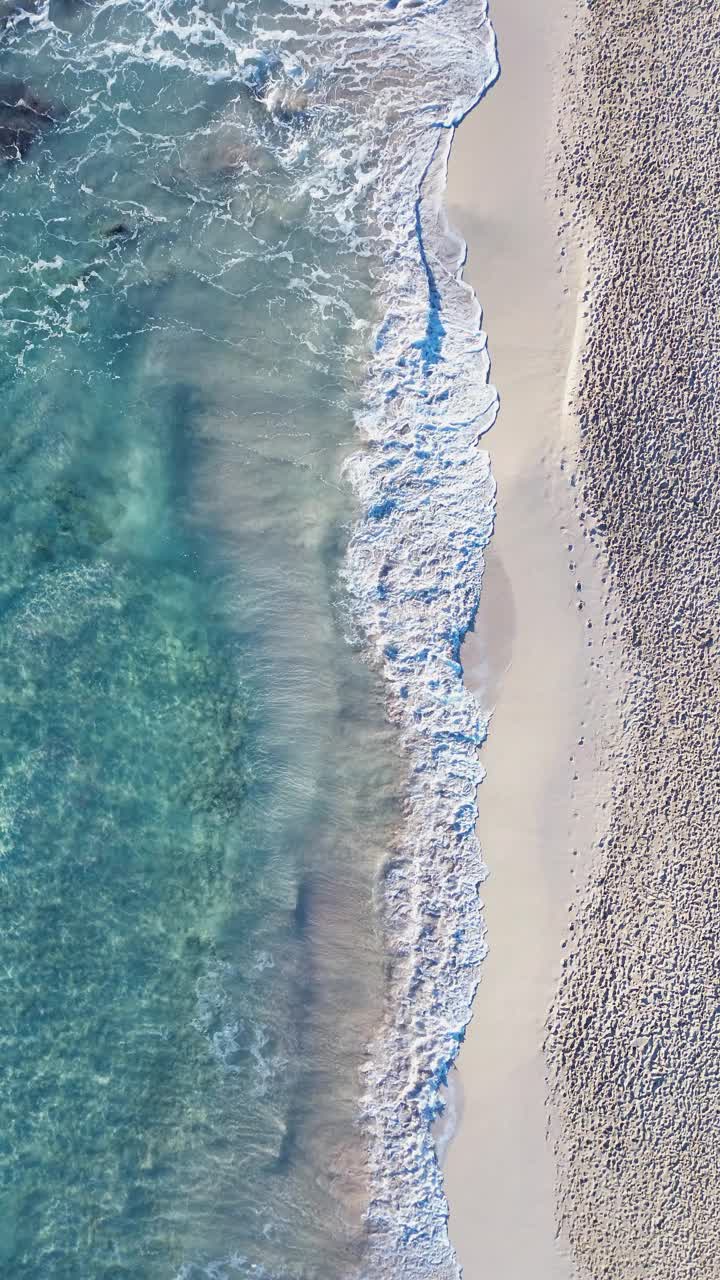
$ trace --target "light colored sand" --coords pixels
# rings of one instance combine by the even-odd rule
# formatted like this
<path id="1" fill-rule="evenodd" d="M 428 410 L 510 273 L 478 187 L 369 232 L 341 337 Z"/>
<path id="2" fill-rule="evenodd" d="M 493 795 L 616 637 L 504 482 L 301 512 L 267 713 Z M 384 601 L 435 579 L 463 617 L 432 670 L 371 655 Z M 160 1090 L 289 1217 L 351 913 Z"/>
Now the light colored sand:
<path id="1" fill-rule="evenodd" d="M 720 948 L 720 752 L 718 606 L 720 599 L 720 302 L 718 100 L 720 92 L 720 7 L 712 0 L 668 0 L 660 5 L 628 0 L 577 6 L 577 34 L 569 49 L 557 179 L 569 239 L 581 243 L 589 267 L 585 333 L 573 406 L 581 425 L 576 484 L 589 532 L 611 567 L 616 600 L 608 631 L 628 673 L 621 732 L 612 750 L 613 801 L 606 834 L 575 917 L 574 941 L 550 1017 L 547 1050 L 562 1224 L 583 1280 L 717 1280 L 720 1275 Z"/>
<path id="2" fill-rule="evenodd" d="M 563 409 L 576 327 L 577 286 L 559 253 L 552 213 L 544 198 L 546 157 L 553 119 L 551 56 L 564 36 L 560 1 L 495 0 L 492 9 L 502 71 L 498 82 L 458 132 L 451 161 L 448 200 L 449 219 L 468 241 L 467 277 L 481 300 L 501 409 L 496 424 L 486 440 L 498 486 L 498 513 L 476 631 L 463 652 L 467 680 L 486 703 L 498 702 L 482 758 L 488 775 L 479 792 L 480 836 L 491 876 L 484 888 L 490 954 L 484 965 L 472 1023 L 459 1059 L 460 1123 L 445 1163 L 451 1235 L 467 1280 L 566 1280 L 572 1273 L 555 1240 L 554 1168 L 546 1136 L 543 1026 L 560 967 L 574 882 L 576 834 L 575 757 L 591 749 L 577 740 L 587 733 L 588 614 L 578 608 L 576 538 L 568 472 L 560 470 L 560 451 L 573 452 Z M 583 564 L 583 583 L 593 569 Z"/>

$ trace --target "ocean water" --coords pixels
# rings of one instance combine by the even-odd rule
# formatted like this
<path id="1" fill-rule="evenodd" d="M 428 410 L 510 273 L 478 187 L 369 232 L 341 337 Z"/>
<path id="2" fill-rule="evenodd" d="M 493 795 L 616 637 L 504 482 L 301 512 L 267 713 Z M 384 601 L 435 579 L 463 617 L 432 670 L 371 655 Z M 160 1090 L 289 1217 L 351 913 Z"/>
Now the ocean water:
<path id="1" fill-rule="evenodd" d="M 432 1133 L 445 1079 L 461 1040 L 485 944 L 476 891 L 483 869 L 473 830 L 483 716 L 462 687 L 459 648 L 476 608 L 495 498 L 486 455 L 477 443 L 496 412 L 477 302 L 460 278 L 464 247 L 445 227 L 441 199 L 452 130 L 497 74 L 492 33 L 483 6 L 463 0 L 341 4 L 51 0 L 3 6 L 0 37 L 0 374 L 3 402 L 0 563 L 1 839 L 0 1273 L 10 1280 L 294 1280 L 457 1275 Z"/>

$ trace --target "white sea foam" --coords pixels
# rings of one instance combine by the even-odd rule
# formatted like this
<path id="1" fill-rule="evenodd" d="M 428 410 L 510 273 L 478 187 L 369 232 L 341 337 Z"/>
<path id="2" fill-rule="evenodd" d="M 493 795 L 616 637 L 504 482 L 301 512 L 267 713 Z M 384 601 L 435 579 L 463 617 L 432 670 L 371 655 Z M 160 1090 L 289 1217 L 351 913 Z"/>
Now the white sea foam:
<path id="1" fill-rule="evenodd" d="M 345 473 L 365 513 L 352 533 L 344 573 L 356 625 L 385 676 L 390 714 L 401 727 L 409 779 L 406 822 L 382 872 L 379 898 L 392 962 L 385 1017 L 368 1055 L 362 1108 L 373 1179 L 365 1276 L 443 1279 L 459 1275 L 447 1231 L 447 1210 L 432 1132 L 443 1085 L 465 1032 L 485 945 L 478 886 L 485 873 L 475 832 L 477 786 L 483 775 L 477 753 L 487 729 L 478 705 L 463 685 L 458 652 L 479 604 L 484 549 L 492 532 L 495 492 L 487 455 L 478 444 L 497 413 L 478 301 L 462 279 L 465 245 L 447 229 L 442 205 L 453 130 L 497 75 L 494 36 L 484 7 L 461 0 L 432 1 L 414 8 L 318 4 L 311 13 L 300 3 L 291 54 L 272 63 L 265 91 L 267 103 L 302 103 L 303 129 L 277 140 L 293 198 L 307 198 L 308 217 L 318 232 L 381 264 L 375 275 L 379 315 L 359 428 L 365 447 L 348 460 Z M 343 280 L 328 283 L 327 306 L 342 299 Z M 278 32 L 266 31 L 255 44 L 278 42 Z"/>
<path id="2" fill-rule="evenodd" d="M 447 1232 L 447 1210 L 431 1127 L 441 1106 L 440 1091 L 463 1037 L 486 944 L 477 887 L 485 872 L 475 831 L 477 786 L 482 776 L 477 750 L 487 731 L 478 706 L 463 685 L 458 651 L 478 605 L 483 565 L 482 551 L 492 532 L 495 488 L 479 438 L 494 420 L 497 400 L 488 382 L 489 365 L 477 300 L 460 278 L 465 247 L 448 233 L 441 207 L 453 129 L 496 75 L 494 37 L 483 13 L 472 14 L 467 5 L 447 3 L 405 14 L 393 30 L 392 59 L 402 68 L 399 52 L 405 45 L 408 93 L 381 159 L 381 178 L 376 189 L 376 218 L 382 234 L 384 320 L 379 327 L 361 429 L 368 447 L 349 461 L 347 471 L 367 513 L 352 535 L 345 574 L 362 630 L 384 670 L 391 713 L 401 727 L 410 773 L 406 825 L 382 876 L 383 911 L 393 963 L 384 1023 L 372 1047 L 366 1073 L 364 1119 L 370 1143 L 375 1188 L 369 1214 L 371 1241 L 365 1275 L 449 1278 L 459 1273 Z M 394 108 L 388 100 L 383 106 L 386 121 Z"/>
<path id="3" fill-rule="evenodd" d="M 483 565 L 482 550 L 491 535 L 495 494 L 486 455 L 478 449 L 478 437 L 493 421 L 496 400 L 485 385 L 472 385 L 471 367 L 484 375 L 488 362 L 475 329 L 452 321 L 447 307 L 448 328 L 439 362 L 423 370 L 403 315 L 390 321 L 384 338 L 402 349 L 418 380 L 415 386 L 399 359 L 383 354 L 375 379 L 375 408 L 362 423 L 374 447 L 351 462 L 350 474 L 370 513 L 354 534 L 348 557 L 348 582 L 366 635 L 383 663 L 392 714 L 400 724 L 411 765 L 407 823 L 400 846 L 388 863 L 384 879 L 385 917 L 395 962 L 386 1023 L 372 1050 L 365 1103 L 377 1185 L 370 1216 L 382 1260 L 400 1248 L 406 1254 L 405 1275 L 436 1276 L 456 1274 L 445 1228 L 446 1208 L 431 1133 L 440 1088 L 457 1053 L 470 1012 L 478 965 L 485 951 L 477 888 L 485 873 L 475 833 L 475 792 L 482 775 L 476 752 L 487 730 L 476 703 L 463 687 L 458 649 L 477 609 Z"/>

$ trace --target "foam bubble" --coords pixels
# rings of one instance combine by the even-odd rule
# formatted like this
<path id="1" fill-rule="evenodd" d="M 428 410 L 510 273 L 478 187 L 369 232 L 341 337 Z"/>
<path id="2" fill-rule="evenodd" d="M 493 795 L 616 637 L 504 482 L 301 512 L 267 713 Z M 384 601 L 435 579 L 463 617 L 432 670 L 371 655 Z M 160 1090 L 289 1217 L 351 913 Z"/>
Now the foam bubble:
<path id="1" fill-rule="evenodd" d="M 459 652 L 479 602 L 484 548 L 492 532 L 495 490 L 487 455 L 477 444 L 494 419 L 498 399 L 488 383 L 489 364 L 477 300 L 460 276 L 465 246 L 448 232 L 441 206 L 453 129 L 496 75 L 494 40 L 486 17 L 469 25 L 466 6 L 449 4 L 412 12 L 394 32 L 397 47 L 408 41 L 408 59 L 417 69 L 382 161 L 382 178 L 376 186 L 375 216 L 382 233 L 384 318 L 378 327 L 366 407 L 359 424 L 368 446 L 347 463 L 347 473 L 367 512 L 352 534 L 345 575 L 361 628 L 385 674 L 391 715 L 401 727 L 409 768 L 407 821 L 382 877 L 382 905 L 392 963 L 384 1023 L 372 1047 L 367 1067 L 363 1117 L 370 1144 L 375 1189 L 368 1216 L 371 1237 L 366 1276 L 457 1277 L 458 1267 L 447 1235 L 447 1209 L 431 1126 L 442 1106 L 440 1093 L 464 1035 L 486 942 L 477 887 L 485 874 L 475 830 L 476 788 L 483 775 L 477 753 L 487 729 L 478 705 L 463 686 Z M 472 44 L 460 34 L 464 28 L 477 33 Z"/>

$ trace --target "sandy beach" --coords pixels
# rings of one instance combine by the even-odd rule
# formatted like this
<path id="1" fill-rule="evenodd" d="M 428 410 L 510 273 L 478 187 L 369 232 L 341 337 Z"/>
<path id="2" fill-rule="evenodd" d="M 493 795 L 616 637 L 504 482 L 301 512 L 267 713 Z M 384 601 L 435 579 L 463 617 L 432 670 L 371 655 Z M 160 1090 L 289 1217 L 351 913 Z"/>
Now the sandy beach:
<path id="1" fill-rule="evenodd" d="M 598 4 L 580 15 L 566 62 L 558 186 L 569 240 L 581 245 L 588 261 L 585 334 L 574 409 L 580 429 L 576 486 L 595 546 L 608 563 L 617 604 L 610 636 L 627 675 L 620 685 L 622 725 L 614 748 L 612 809 L 575 925 L 575 941 L 553 1005 L 548 1040 L 551 1104 L 558 1160 L 560 1221 L 582 1277 L 615 1276 L 628 1280 L 716 1280 L 720 1253 L 720 1203 L 717 997 L 720 983 L 717 857 L 719 800 L 717 642 L 720 447 L 718 443 L 718 271 L 717 200 L 720 182 L 716 129 L 720 57 L 720 16 L 716 5 L 677 0 L 667 5 Z"/>
<path id="2" fill-rule="evenodd" d="M 717 7 L 681 0 L 665 6 L 543 4 L 530 12 L 516 0 L 500 0 L 492 7 L 502 70 L 500 80 L 459 131 L 450 169 L 449 214 L 468 242 L 467 276 L 481 299 L 501 411 L 487 442 L 498 487 L 498 518 L 476 632 L 463 651 L 467 681 L 495 711 L 482 757 L 488 774 L 479 794 L 480 833 L 491 876 L 484 888 L 490 947 L 459 1067 L 459 1128 L 445 1163 L 451 1234 L 467 1280 L 485 1276 L 631 1280 L 714 1280 L 718 1276 L 720 1183 L 717 1155 L 718 832 L 717 625 L 720 450 L 717 441 L 718 260 L 716 201 L 720 184 L 714 128 L 720 70 Z"/>
<path id="3" fill-rule="evenodd" d="M 489 949 L 457 1075 L 459 1127 L 445 1163 L 451 1234 L 466 1280 L 497 1274 L 507 1280 L 525 1280 L 530 1273 L 552 1280 L 566 1280 L 574 1271 L 556 1237 L 553 1156 L 546 1135 L 546 1077 L 542 1048 L 546 1015 L 561 968 L 569 914 L 595 819 L 591 726 L 599 721 L 598 690 L 590 677 L 589 624 L 600 589 L 598 569 L 583 543 L 569 479 L 576 448 L 575 424 L 566 404 L 577 339 L 578 258 L 560 252 L 550 167 L 559 54 L 569 34 L 561 3 L 551 0 L 530 10 L 519 0 L 496 0 L 492 11 L 501 67 L 500 79 L 459 130 L 450 162 L 448 216 L 469 245 L 465 276 L 481 300 L 501 412 L 486 441 L 498 487 L 497 519 L 476 627 L 462 654 L 466 679 L 493 716 L 482 758 L 487 774 L 479 795 L 479 832 L 490 876 L 483 888 Z"/>

